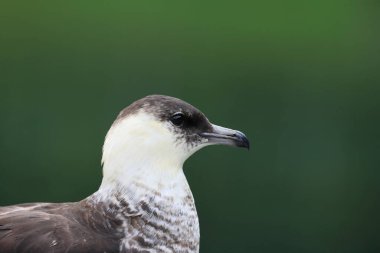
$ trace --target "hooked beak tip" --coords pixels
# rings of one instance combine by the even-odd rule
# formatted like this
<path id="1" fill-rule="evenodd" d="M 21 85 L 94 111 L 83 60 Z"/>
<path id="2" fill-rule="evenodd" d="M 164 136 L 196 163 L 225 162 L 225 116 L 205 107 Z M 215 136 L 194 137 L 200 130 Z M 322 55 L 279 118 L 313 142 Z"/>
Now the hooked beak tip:
<path id="1" fill-rule="evenodd" d="M 250 148 L 250 143 L 247 137 L 246 136 L 246 135 L 239 131 L 237 131 L 235 135 L 237 140 L 237 142 L 236 142 L 238 147 L 242 147 L 247 149 L 248 151 Z"/>

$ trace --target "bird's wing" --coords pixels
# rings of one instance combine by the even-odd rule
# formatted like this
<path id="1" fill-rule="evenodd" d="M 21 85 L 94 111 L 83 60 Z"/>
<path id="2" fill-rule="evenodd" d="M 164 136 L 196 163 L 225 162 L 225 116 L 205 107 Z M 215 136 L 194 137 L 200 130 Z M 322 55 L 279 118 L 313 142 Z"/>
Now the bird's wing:
<path id="1" fill-rule="evenodd" d="M 89 252 L 93 253 L 100 252 L 118 252 L 119 248 L 119 239 L 118 235 L 104 231 L 95 227 L 91 229 L 87 226 L 83 224 L 83 220 L 89 220 L 85 217 L 78 217 L 77 208 L 73 208 L 68 204 L 25 204 L 16 206 L 0 207 L 0 248 L 2 253 L 11 253 L 43 252 L 48 253 L 52 252 L 56 253 L 65 252 Z"/>

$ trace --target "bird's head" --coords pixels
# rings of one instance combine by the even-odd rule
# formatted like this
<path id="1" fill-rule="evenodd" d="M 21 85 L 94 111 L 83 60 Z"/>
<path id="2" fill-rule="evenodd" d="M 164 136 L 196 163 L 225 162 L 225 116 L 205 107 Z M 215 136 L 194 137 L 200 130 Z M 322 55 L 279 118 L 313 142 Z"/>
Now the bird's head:
<path id="1" fill-rule="evenodd" d="M 179 99 L 171 97 L 159 95 L 151 95 L 137 101 L 121 111 L 108 133 L 106 137 L 103 152 L 104 177 L 114 180 L 121 176 L 129 176 L 136 173 L 143 177 L 143 169 L 145 174 L 154 173 L 159 170 L 161 174 L 163 170 L 169 172 L 174 172 L 182 168 L 183 164 L 188 157 L 201 148 L 209 145 L 220 144 L 240 147 L 249 148 L 249 143 L 247 138 L 242 132 L 218 126 L 210 123 L 203 113 L 191 105 Z"/>

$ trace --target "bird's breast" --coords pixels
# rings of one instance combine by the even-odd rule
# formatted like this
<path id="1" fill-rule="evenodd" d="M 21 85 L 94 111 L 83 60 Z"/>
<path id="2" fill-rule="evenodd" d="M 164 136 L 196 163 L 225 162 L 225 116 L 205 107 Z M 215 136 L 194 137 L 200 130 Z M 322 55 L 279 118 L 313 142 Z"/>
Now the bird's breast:
<path id="1" fill-rule="evenodd" d="M 124 220 L 123 225 L 125 236 L 121 244 L 123 249 L 129 250 L 134 249 L 149 252 L 159 252 L 194 253 L 199 251 L 199 240 L 200 238 L 198 217 L 193 197 L 191 192 L 187 185 L 181 189 L 173 189 L 170 191 L 159 191 L 151 189 L 148 186 L 137 184 L 133 188 L 145 189 L 141 193 L 127 194 L 127 199 L 124 198 L 120 203 L 128 204 L 127 211 L 122 214 Z"/>

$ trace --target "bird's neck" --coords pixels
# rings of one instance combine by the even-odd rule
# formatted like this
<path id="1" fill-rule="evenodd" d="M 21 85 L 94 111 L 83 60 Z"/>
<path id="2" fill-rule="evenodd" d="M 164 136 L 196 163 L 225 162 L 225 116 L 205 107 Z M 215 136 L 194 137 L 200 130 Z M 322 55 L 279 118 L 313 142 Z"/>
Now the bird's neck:
<path id="1" fill-rule="evenodd" d="M 165 198 L 172 200 L 168 204 L 180 203 L 185 199 L 189 199 L 193 200 L 192 194 L 182 168 L 177 165 L 155 159 L 150 158 L 143 161 L 137 155 L 130 158 L 126 157 L 112 160 L 114 161 L 110 163 L 105 162 L 103 170 L 109 173 L 105 173 L 99 190 L 90 197 L 96 203 L 107 203 L 111 205 L 115 205 L 123 208 L 123 203 L 128 203 L 128 208 L 139 209 L 140 203 L 152 204 Z M 114 166 L 112 169 L 106 166 Z"/>
<path id="2" fill-rule="evenodd" d="M 183 175 L 183 171 L 181 166 L 178 166 L 164 162 L 159 159 L 153 159 L 150 157 L 144 160 L 137 155 L 129 158 L 127 157 L 116 159 L 113 162 L 105 164 L 103 170 L 103 178 L 99 191 L 108 190 L 117 190 L 128 187 L 132 184 L 137 184 L 146 185 L 154 189 L 158 189 L 164 186 L 170 187 L 170 185 L 175 184 Z"/>
<path id="3" fill-rule="evenodd" d="M 108 177 L 104 177 L 97 193 L 106 198 L 111 197 L 115 195 L 119 195 L 127 197 L 132 195 L 136 198 L 152 194 L 157 194 L 176 197 L 182 197 L 190 191 L 186 178 L 183 172 L 182 168 L 166 168 L 164 169 L 160 168 L 154 169 L 154 173 L 151 169 L 140 167 L 132 171 L 126 170 L 122 171 L 126 173 L 120 173 L 116 176 L 110 178 Z"/>

